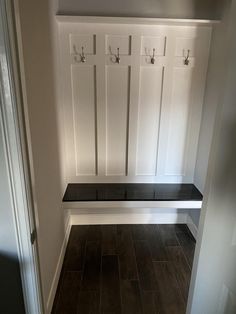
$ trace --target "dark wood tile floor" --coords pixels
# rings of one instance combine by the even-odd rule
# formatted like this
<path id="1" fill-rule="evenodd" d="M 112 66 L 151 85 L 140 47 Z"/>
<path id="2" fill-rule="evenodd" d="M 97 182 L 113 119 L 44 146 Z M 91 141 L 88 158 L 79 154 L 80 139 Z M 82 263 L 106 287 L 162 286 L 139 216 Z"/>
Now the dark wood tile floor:
<path id="1" fill-rule="evenodd" d="M 95 226 L 73 226 L 71 232 L 65 258 L 53 307 L 52 313 L 71 314 L 120 314 L 181 314 L 185 312 L 195 246 L 195 242 L 186 225 L 109 225 Z"/>

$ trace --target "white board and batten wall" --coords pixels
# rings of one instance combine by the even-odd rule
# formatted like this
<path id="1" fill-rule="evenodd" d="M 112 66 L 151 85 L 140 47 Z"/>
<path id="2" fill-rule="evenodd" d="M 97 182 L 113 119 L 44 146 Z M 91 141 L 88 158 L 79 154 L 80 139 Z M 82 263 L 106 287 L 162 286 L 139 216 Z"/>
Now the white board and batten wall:
<path id="1" fill-rule="evenodd" d="M 61 83 L 61 107 L 64 135 L 66 162 L 66 179 L 67 183 L 126 182 L 194 183 L 194 176 L 200 129 L 212 25 L 211 21 L 130 18 L 74 17 L 58 16 L 59 43 Z M 200 205 L 195 203 L 186 208 L 187 204 L 169 204 L 166 209 L 163 204 L 143 204 L 90 204 L 80 204 L 76 203 L 63 206 L 69 211 L 72 224 L 135 223 L 187 223 L 192 233 L 197 236 L 197 225 L 190 215 L 194 207 L 198 217 Z M 115 62 L 119 50 L 120 63 Z M 153 51 L 155 60 L 152 64 Z M 185 60 L 189 53 L 187 65 Z M 83 53 L 85 58 L 82 63 Z"/>
<path id="2" fill-rule="evenodd" d="M 61 92 L 66 161 L 66 178 L 68 182 L 153 182 L 170 183 L 193 182 L 200 126 L 211 33 L 211 25 L 206 23 L 176 22 L 165 20 L 161 21 L 148 19 L 91 18 L 65 17 L 58 16 L 60 46 Z M 120 63 L 116 63 L 117 48 L 119 51 Z M 86 61 L 81 62 L 82 46 Z M 187 66 L 184 61 L 189 51 L 189 62 Z M 153 48 L 156 61 L 152 65 Z"/>

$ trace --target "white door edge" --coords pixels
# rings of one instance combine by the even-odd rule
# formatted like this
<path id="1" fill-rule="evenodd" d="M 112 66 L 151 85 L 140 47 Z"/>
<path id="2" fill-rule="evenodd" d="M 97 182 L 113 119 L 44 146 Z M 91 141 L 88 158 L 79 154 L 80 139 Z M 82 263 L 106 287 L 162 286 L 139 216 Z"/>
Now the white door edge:
<path id="1" fill-rule="evenodd" d="M 17 57 L 15 50 L 11 49 L 11 42 L 14 41 L 13 24 L 13 12 L 9 2 L 5 0 L 0 2 L 0 21 L 2 28 L 2 35 L 4 42 L 3 54 L 1 51 L 0 66 L 1 87 L 2 98 L 0 114 L 0 124 L 3 130 L 6 157 L 8 166 L 9 179 L 11 187 L 11 195 L 18 249 L 18 254 L 25 307 L 26 314 L 44 314 L 41 290 L 40 275 L 37 248 L 37 240 L 32 246 L 31 239 L 31 232 L 35 229 L 34 221 L 33 206 L 29 172 L 28 173 L 27 152 L 25 144 L 23 125 L 21 119 L 22 118 L 20 93 L 16 90 L 21 84 L 17 81 L 16 73 L 17 67 L 14 63 Z"/>

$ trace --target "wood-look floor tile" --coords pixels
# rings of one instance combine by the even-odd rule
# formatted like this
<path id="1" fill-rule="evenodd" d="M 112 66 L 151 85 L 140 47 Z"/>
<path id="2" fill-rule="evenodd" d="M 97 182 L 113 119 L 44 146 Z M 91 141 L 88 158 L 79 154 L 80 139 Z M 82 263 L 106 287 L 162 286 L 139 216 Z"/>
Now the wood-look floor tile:
<path id="1" fill-rule="evenodd" d="M 82 283 L 81 288 L 83 290 L 91 291 L 100 289 L 101 266 L 101 246 L 100 242 L 87 242 L 86 247 L 86 252 L 84 268 L 82 279 Z"/>
<path id="2" fill-rule="evenodd" d="M 181 247 L 168 247 L 168 252 L 169 258 L 172 262 L 175 272 L 175 273 L 180 289 L 185 301 L 187 302 L 188 296 L 189 287 L 191 275 L 191 271 L 189 266 L 184 255 Z"/>
<path id="3" fill-rule="evenodd" d="M 146 235 L 146 230 L 145 225 L 141 224 L 137 225 L 133 225 L 131 226 L 133 239 L 134 241 L 138 240 L 136 241 L 143 240 L 147 240 Z"/>
<path id="4" fill-rule="evenodd" d="M 87 237 L 87 241 L 101 241 L 102 236 L 101 229 L 101 225 L 89 225 L 88 228 Z"/>
<path id="5" fill-rule="evenodd" d="M 154 261 L 166 261 L 168 260 L 168 256 L 166 248 L 164 245 L 162 240 L 155 225 L 145 225 L 146 232 L 146 236 L 148 240 L 149 249 L 151 253 L 152 259 Z"/>
<path id="6" fill-rule="evenodd" d="M 119 271 L 118 260 L 118 256 L 107 255 L 102 257 L 102 275 L 101 298 L 101 313 L 104 314 L 120 314 L 121 312 L 121 308 L 120 285 Z"/>
<path id="7" fill-rule="evenodd" d="M 135 246 L 136 258 L 141 289 L 146 291 L 155 290 L 157 286 L 156 285 L 155 273 L 154 271 L 151 254 L 149 248 L 147 241 L 135 241 Z"/>
<path id="8" fill-rule="evenodd" d="M 189 230 L 186 225 L 118 225 L 98 226 L 73 226 L 71 231 L 52 312 L 54 314 L 74 314 L 124 314 L 128 313 L 147 314 L 181 314 L 185 312 L 189 283 L 191 275 L 190 267 L 193 259 L 195 243 Z"/>
<path id="9" fill-rule="evenodd" d="M 143 313 L 142 308 L 142 304 L 140 291 L 139 282 L 137 281 L 122 280 L 121 283 L 121 289 L 122 309 L 122 314 L 141 314 Z"/>
<path id="10" fill-rule="evenodd" d="M 99 314 L 100 312 L 100 292 L 96 291 L 80 291 L 78 299 L 77 312 L 77 314 Z"/>
<path id="11" fill-rule="evenodd" d="M 126 225 L 118 225 L 117 228 L 117 253 L 119 257 L 120 271 L 120 275 L 121 279 L 125 279 L 132 280 L 138 279 L 135 255 L 134 246 L 132 238 L 131 227 Z"/>
<path id="12" fill-rule="evenodd" d="M 195 249 L 195 244 L 194 240 L 192 236 L 189 231 L 189 233 L 178 233 L 177 236 L 179 242 L 183 249 L 184 254 L 187 259 L 187 260 L 189 264 L 190 268 L 192 268 L 193 261 Z"/>
<path id="13" fill-rule="evenodd" d="M 155 303 L 156 296 L 156 292 L 152 291 L 141 291 L 142 307 L 143 314 L 160 314 L 157 311 L 157 309 Z"/>
<path id="14" fill-rule="evenodd" d="M 76 314 L 77 310 L 77 303 L 79 291 L 81 280 L 81 273 L 79 272 L 65 272 L 63 275 L 59 293 L 59 297 L 56 304 L 55 308 L 52 313 L 57 314 Z"/>
<path id="15" fill-rule="evenodd" d="M 117 226 L 115 225 L 103 225 L 102 227 L 101 225 L 102 237 L 102 255 L 114 255 L 117 253 L 116 244 Z"/>
<path id="16" fill-rule="evenodd" d="M 164 245 L 167 246 L 178 246 L 179 244 L 176 235 L 175 230 L 175 226 L 173 225 L 168 224 L 164 224 L 162 225 L 158 225 L 157 228 Z"/>
<path id="17" fill-rule="evenodd" d="M 88 226 L 72 226 L 70 235 L 66 252 L 65 257 L 63 270 L 68 271 L 82 271 L 83 266 L 84 262 L 85 252 L 86 239 L 88 228 Z"/>
<path id="18" fill-rule="evenodd" d="M 155 271 L 158 285 L 158 290 L 156 294 L 156 302 L 157 310 L 159 314 L 185 314 L 185 307 L 182 295 L 181 295 L 175 274 L 175 271 L 172 262 L 154 262 Z"/>
<path id="19" fill-rule="evenodd" d="M 176 233 L 188 233 L 189 231 L 189 230 L 186 224 L 175 224 L 173 225 Z"/>

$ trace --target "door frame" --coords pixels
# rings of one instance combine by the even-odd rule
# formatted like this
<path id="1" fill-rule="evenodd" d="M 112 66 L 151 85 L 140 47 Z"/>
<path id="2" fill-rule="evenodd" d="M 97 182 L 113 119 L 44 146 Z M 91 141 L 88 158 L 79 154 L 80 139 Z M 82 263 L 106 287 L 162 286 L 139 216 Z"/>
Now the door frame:
<path id="1" fill-rule="evenodd" d="M 1 98 L 0 107 L 0 127 L 2 128 L 4 140 L 4 147 L 7 163 L 9 180 L 11 192 L 11 199 L 13 211 L 15 228 L 22 285 L 25 308 L 26 314 L 40 314 L 44 313 L 42 298 L 42 290 L 40 276 L 40 270 L 36 230 L 36 220 L 32 191 L 32 183 L 29 165 L 29 153 L 27 147 L 26 134 L 24 116 L 22 90 L 18 64 L 19 59 L 16 41 L 15 30 L 14 13 L 11 1 L 4 0 L 0 2 L 0 35 L 2 40 L 3 46 L 0 56 L 0 94 Z"/>

